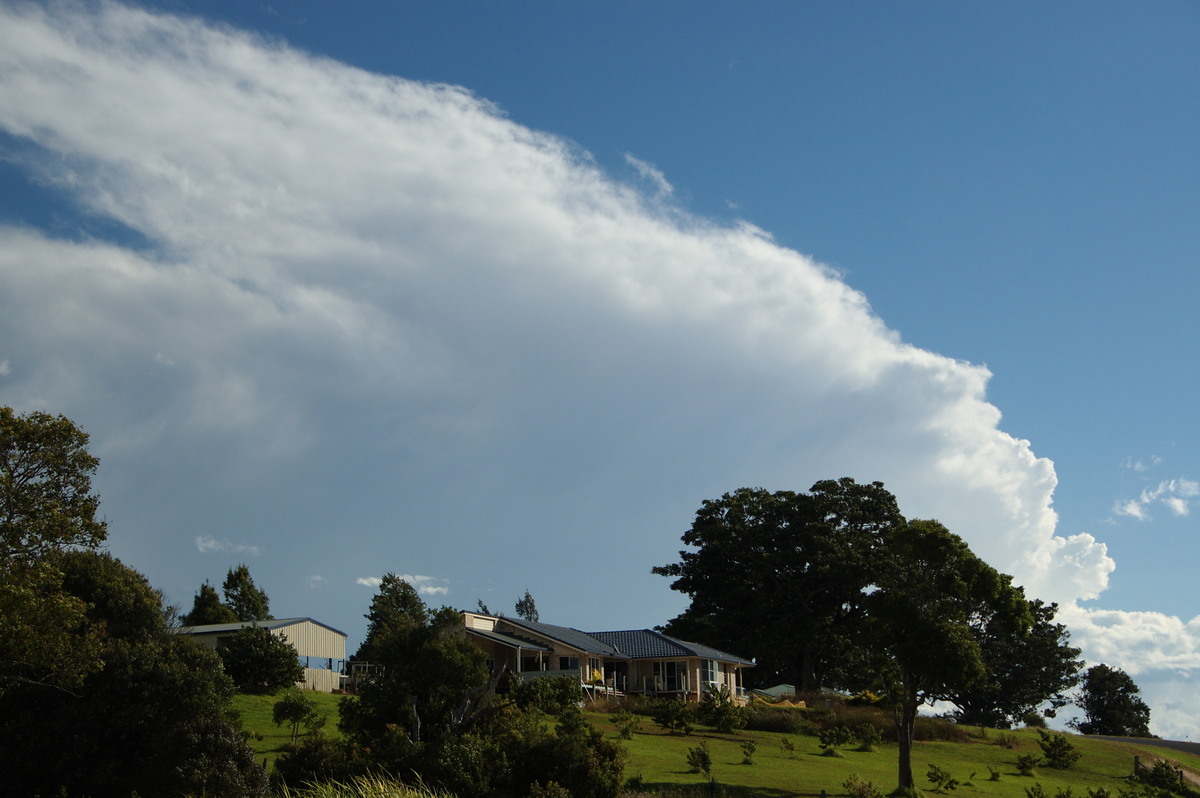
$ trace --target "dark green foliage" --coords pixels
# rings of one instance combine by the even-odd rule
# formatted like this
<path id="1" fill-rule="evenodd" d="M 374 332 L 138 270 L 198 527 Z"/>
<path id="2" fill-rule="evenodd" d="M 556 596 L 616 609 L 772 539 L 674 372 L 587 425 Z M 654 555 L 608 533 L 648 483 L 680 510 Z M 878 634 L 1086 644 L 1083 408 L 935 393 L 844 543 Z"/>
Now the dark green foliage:
<path id="1" fill-rule="evenodd" d="M 1085 714 L 1084 720 L 1073 719 L 1069 724 L 1082 733 L 1114 736 L 1151 737 L 1149 729 L 1150 709 L 1140 697 L 1140 689 L 1124 671 L 1101 664 L 1091 667 L 1085 674 L 1079 695 L 1073 701 Z"/>
<path id="2" fill-rule="evenodd" d="M 272 694 L 280 690 L 294 685 L 304 678 L 303 668 L 299 663 L 296 649 L 286 641 L 286 635 L 276 635 L 266 628 L 251 624 L 234 633 L 219 651 L 225 670 L 239 690 L 246 692 Z"/>
<path id="3" fill-rule="evenodd" d="M 29 564 L 72 547 L 96 548 L 107 538 L 106 522 L 96 519 L 100 498 L 91 491 L 91 478 L 100 462 L 87 451 L 88 436 L 65 417 L 38 412 L 16 415 L 11 407 L 0 407 L 0 561 L 7 565 L 19 562 Z"/>
<path id="4" fill-rule="evenodd" d="M 1041 713 L 1036 711 L 1032 711 L 1027 713 L 1020 719 L 1026 728 L 1044 729 L 1048 728 L 1046 717 Z"/>
<path id="5" fill-rule="evenodd" d="M 787 737 L 782 737 L 780 740 L 781 749 L 788 755 L 788 758 L 794 759 L 796 750 L 795 744 Z"/>
<path id="6" fill-rule="evenodd" d="M 900 788 L 912 786 L 911 751 L 920 704 L 945 699 L 987 676 L 986 664 L 972 626 L 1007 615 L 1013 629 L 1027 628 L 1031 620 L 1023 593 L 1011 585 L 1011 578 L 998 572 L 974 555 L 964 541 L 936 521 L 910 521 L 904 526 L 891 529 L 885 537 L 875 577 L 876 590 L 864 599 L 868 615 L 865 637 L 879 673 L 896 708 Z"/>
<path id="7" fill-rule="evenodd" d="M 271 620 L 268 595 L 256 586 L 245 563 L 229 570 L 222 586 L 225 602 L 240 621 L 252 621 Z"/>
<path id="8" fill-rule="evenodd" d="M 989 781 L 1001 781 L 1001 770 L 994 768 L 989 765 L 988 767 L 989 773 Z"/>
<path id="9" fill-rule="evenodd" d="M 824 685 L 849 686 L 861 669 L 854 638 L 862 617 L 862 595 L 874 576 L 874 553 L 885 530 L 903 522 L 894 497 L 879 482 L 864 486 L 846 478 L 815 483 L 808 494 L 742 488 L 713 501 L 705 501 L 682 540 L 691 550 L 680 551 L 679 562 L 652 569 L 657 574 L 673 578 L 672 588 L 691 597 L 689 609 L 666 625 L 667 633 L 757 659 L 753 677 L 762 684 L 789 682 L 808 692 Z"/>
<path id="10" fill-rule="evenodd" d="M 757 745 L 753 738 L 745 741 L 740 745 L 743 753 L 743 758 L 742 763 L 748 765 L 754 764 L 753 757 L 757 750 Z"/>
<path id="11" fill-rule="evenodd" d="M 276 782 L 294 787 L 312 783 L 333 782 L 348 783 L 357 777 L 369 772 L 370 764 L 361 748 L 346 740 L 334 740 L 327 737 L 311 737 L 300 741 L 275 761 L 273 778 Z"/>
<path id="12" fill-rule="evenodd" d="M 1185 794 L 1189 793 L 1178 764 L 1164 760 L 1159 760 L 1149 767 L 1143 766 L 1136 768 L 1133 777 L 1138 782 L 1153 789 L 1166 791 L 1177 794 Z"/>
<path id="13" fill-rule="evenodd" d="M 672 733 L 691 734 L 696 717 L 693 707 L 685 701 L 669 698 L 662 698 L 654 701 L 651 707 L 652 719 L 663 729 Z"/>
<path id="14" fill-rule="evenodd" d="M 1040 783 L 1036 783 L 1031 787 L 1026 787 L 1025 791 L 1027 798 L 1049 798 Z M 1022 775 L 1028 775 L 1023 773 Z"/>
<path id="15" fill-rule="evenodd" d="M 240 620 L 235 612 L 228 606 L 222 602 L 216 590 L 207 580 L 201 586 L 194 597 L 192 609 L 180 619 L 183 626 L 194 626 L 214 624 L 233 623 Z"/>
<path id="16" fill-rule="evenodd" d="M 1070 769 L 1079 759 L 1082 755 L 1063 734 L 1051 734 L 1043 730 L 1039 730 L 1040 739 L 1039 744 L 1044 754 L 1046 766 L 1056 769 Z"/>
<path id="17" fill-rule="evenodd" d="M 369 622 L 367 636 L 354 657 L 357 661 L 374 662 L 378 660 L 375 650 L 375 643 L 387 635 L 400 634 L 429 624 L 429 611 L 413 586 L 392 573 L 386 573 L 382 579 L 378 592 L 371 601 L 369 612 L 364 616 Z"/>
<path id="18" fill-rule="evenodd" d="M 707 776 L 711 775 L 712 764 L 712 760 L 707 741 L 703 741 L 697 746 L 689 749 L 687 757 L 687 764 L 693 772 L 699 772 Z"/>
<path id="19" fill-rule="evenodd" d="M 806 716 L 806 712 L 802 709 L 775 707 L 759 704 L 753 704 L 746 708 L 746 729 L 753 731 L 776 732 L 809 736 L 816 736 L 819 730 L 818 726 Z"/>
<path id="20" fill-rule="evenodd" d="M 1041 717 L 1035 710 L 1045 702 L 1050 702 L 1052 713 L 1068 701 L 1062 693 L 1079 683 L 1079 649 L 1068 645 L 1069 633 L 1065 626 L 1054 622 L 1058 606 L 1031 599 L 1028 603 L 1030 622 L 1026 628 L 1024 618 L 1007 613 L 994 615 L 973 628 L 986 668 L 986 677 L 957 691 L 948 698 L 959 707 L 957 718 L 959 723 L 1007 729 L 1017 722 Z"/>
<path id="21" fill-rule="evenodd" d="M 280 701 L 276 702 L 273 706 L 272 718 L 275 725 L 282 726 L 286 724 L 290 727 L 292 744 L 296 744 L 300 727 L 304 726 L 308 734 L 315 734 L 325 725 L 325 719 L 317 710 L 315 702 L 298 689 L 293 688 L 286 691 Z"/>
<path id="22" fill-rule="evenodd" d="M 515 610 L 518 617 L 527 621 L 535 622 L 539 621 L 539 616 L 534 599 L 527 588 L 523 597 L 516 602 L 515 606 Z"/>
<path id="23" fill-rule="evenodd" d="M 957 788 L 959 784 L 958 780 L 952 777 L 950 773 L 934 764 L 930 764 L 927 773 L 927 778 L 934 788 L 936 792 L 943 793 L 951 791 Z"/>
<path id="24" fill-rule="evenodd" d="M 509 695 L 521 710 L 535 709 L 550 715 L 559 716 L 569 708 L 578 706 L 584 699 L 584 694 L 577 678 L 566 676 L 534 677 L 512 682 Z"/>
<path id="25" fill-rule="evenodd" d="M 744 709 L 736 704 L 728 687 L 723 684 L 718 689 L 706 691 L 704 699 L 699 706 L 698 714 L 701 721 L 711 726 L 718 732 L 728 734 L 745 727 L 746 723 L 746 713 Z"/>
<path id="26" fill-rule="evenodd" d="M 74 693 L 25 685 L 12 689 L 0 699 L 0 746 L 5 752 L 5 791 L 15 795 L 86 795 L 99 798 L 132 794 L 163 796 L 199 795 L 235 797 L 264 795 L 266 778 L 238 730 L 228 705 L 234 687 L 221 670 L 217 654 L 171 632 L 160 596 L 141 575 L 108 555 L 77 551 L 62 555 L 63 588 L 89 605 L 89 622 L 104 624 L 109 633 L 103 648 L 103 667 L 89 675 Z"/>
<path id="27" fill-rule="evenodd" d="M 64 552 L 75 547 L 95 548 L 107 538 L 106 522 L 96 518 L 100 498 L 91 492 L 91 478 L 99 462 L 86 451 L 88 436 L 64 417 L 35 412 L 17 416 L 10 407 L 0 407 L 0 631 L 0 693 L 19 685 L 76 690 L 87 675 L 100 667 L 101 629 L 88 623 L 85 604 L 62 587 L 63 575 L 59 560 Z"/>
<path id="28" fill-rule="evenodd" d="M 1023 755 L 1018 755 L 1016 759 L 1016 763 L 1019 774 L 1023 776 L 1032 776 L 1036 768 L 1041 763 L 1041 758 L 1034 754 L 1025 754 Z"/>

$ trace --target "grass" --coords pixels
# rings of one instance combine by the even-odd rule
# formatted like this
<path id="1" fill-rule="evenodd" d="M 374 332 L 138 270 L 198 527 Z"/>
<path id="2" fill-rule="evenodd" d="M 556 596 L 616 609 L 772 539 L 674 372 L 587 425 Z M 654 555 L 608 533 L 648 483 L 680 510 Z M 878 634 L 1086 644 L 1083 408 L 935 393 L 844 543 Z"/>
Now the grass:
<path id="1" fill-rule="evenodd" d="M 238 693 L 234 698 L 233 707 L 240 717 L 244 729 L 250 733 L 249 742 L 258 759 L 266 764 L 269 769 L 290 742 L 290 730 L 288 725 L 276 726 L 273 721 L 273 706 L 281 697 L 277 695 L 255 695 Z M 337 728 L 339 695 L 306 691 L 304 695 L 316 703 L 318 712 L 327 719 L 321 734 L 337 739 L 341 736 Z"/>
<path id="2" fill-rule="evenodd" d="M 687 751 L 706 739 L 713 761 L 712 776 L 728 796 L 765 796 L 772 798 L 847 794 L 843 784 L 852 773 L 872 783 L 886 796 L 897 784 L 898 752 L 896 744 L 881 743 L 873 753 L 863 753 L 847 745 L 838 757 L 823 756 L 816 737 L 745 731 L 727 736 L 700 726 L 691 736 L 671 735 L 645 723 L 642 731 L 624 743 L 627 751 L 626 777 L 637 779 L 646 791 L 672 790 L 690 785 L 707 788 L 705 775 L 688 770 Z M 966 798 L 1026 798 L 1025 788 L 1040 783 L 1049 796 L 1070 786 L 1078 798 L 1086 798 L 1087 790 L 1104 787 L 1117 794 L 1132 771 L 1134 755 L 1140 755 L 1145 763 L 1162 756 L 1200 773 L 1200 757 L 1138 745 L 1128 745 L 1071 735 L 1067 737 L 1084 756 L 1068 771 L 1039 768 L 1031 778 L 1018 775 L 1016 757 L 1027 752 L 1042 756 L 1035 730 L 1005 732 L 1016 740 L 1016 749 L 998 746 L 999 733 L 974 730 L 967 742 L 916 742 L 912 754 L 912 769 L 917 786 L 928 795 L 935 791 L 925 775 L 932 763 L 949 772 L 961 784 L 952 794 Z M 590 713 L 589 720 L 607 734 L 616 737 L 616 730 L 603 713 Z M 743 764 L 742 741 L 753 738 L 758 746 L 752 765 Z M 999 781 L 990 781 L 989 766 L 1002 773 Z M 793 754 L 785 750 L 781 742 L 786 737 L 794 746 Z"/>
<path id="3" fill-rule="evenodd" d="M 688 769 L 687 752 L 706 740 L 712 757 L 712 777 L 729 797 L 791 798 L 847 795 L 843 784 L 851 774 L 871 783 L 886 796 L 897 784 L 897 745 L 881 742 L 873 753 L 859 752 L 850 744 L 836 757 L 824 756 L 815 736 L 756 731 L 721 734 L 701 725 L 690 736 L 662 732 L 647 717 L 631 740 L 620 740 L 627 753 L 625 776 L 641 784 L 628 795 L 656 794 L 681 796 L 710 793 L 706 776 Z M 1145 745 L 1118 743 L 1068 734 L 1068 739 L 1083 755 L 1071 769 L 1062 771 L 1039 767 L 1031 777 L 1018 774 L 1016 760 L 1022 754 L 1042 755 L 1036 730 L 995 731 L 970 728 L 964 742 L 928 741 L 914 743 L 911 763 L 916 784 L 928 796 L 935 793 L 926 775 L 931 763 L 947 771 L 960 785 L 950 795 L 959 798 L 1026 798 L 1025 788 L 1040 784 L 1048 796 L 1071 787 L 1076 798 L 1086 798 L 1088 789 L 1106 788 L 1115 796 L 1126 784 L 1136 754 L 1147 764 L 1164 757 L 1195 773 L 1200 773 L 1200 757 Z M 249 741 L 261 760 L 271 765 L 291 739 L 286 728 L 273 725 L 272 710 L 276 696 L 237 695 L 234 705 L 251 736 Z M 323 734 L 337 738 L 338 695 L 307 692 L 328 719 Z M 620 738 L 608 712 L 586 712 L 587 720 L 611 739 Z M 754 765 L 743 764 L 743 742 L 755 740 Z M 990 781 L 990 768 L 1000 772 L 1000 781 Z M 784 737 L 795 746 L 789 753 L 782 744 Z"/>

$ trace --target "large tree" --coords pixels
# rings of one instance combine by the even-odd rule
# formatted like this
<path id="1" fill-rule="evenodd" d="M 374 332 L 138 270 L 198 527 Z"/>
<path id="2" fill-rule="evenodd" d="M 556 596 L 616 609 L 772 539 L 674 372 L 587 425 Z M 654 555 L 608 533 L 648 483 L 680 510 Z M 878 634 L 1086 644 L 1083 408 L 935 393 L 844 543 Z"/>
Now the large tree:
<path id="1" fill-rule="evenodd" d="M 243 563 L 229 570 L 222 586 L 226 604 L 234 613 L 239 621 L 255 621 L 271 619 L 268 595 L 254 583 L 247 566 Z"/>
<path id="2" fill-rule="evenodd" d="M 1079 683 L 1080 649 L 1069 645 L 1069 632 L 1063 624 L 1054 623 L 1058 604 L 1046 604 L 1037 599 L 1027 602 L 1032 623 L 1023 633 L 1024 619 L 1001 613 L 974 627 L 986 668 L 986 676 L 977 682 L 954 693 L 949 700 L 958 707 L 957 718 L 959 723 L 1009 729 L 1046 703 L 1046 713 L 1052 715 L 1069 700 L 1063 693 Z"/>
<path id="3" fill-rule="evenodd" d="M 304 669 L 299 662 L 296 648 L 288 642 L 285 635 L 276 635 L 266 628 L 251 624 L 234 633 L 218 652 L 226 672 L 239 690 L 249 693 L 264 693 L 273 694 L 282 689 L 293 686 L 304 678 Z"/>
<path id="4" fill-rule="evenodd" d="M 742 488 L 713 501 L 705 501 L 682 539 L 692 549 L 681 551 L 679 562 L 652 569 L 657 574 L 674 578 L 671 587 L 690 596 L 691 606 L 665 626 L 667 633 L 716 646 L 757 660 L 753 676 L 757 683 L 790 682 L 807 691 L 826 686 L 854 686 L 859 659 L 854 638 L 862 624 L 864 591 L 873 581 L 876 552 L 888 530 L 904 522 L 894 497 L 881 483 L 861 484 L 845 478 L 817 482 L 807 494 L 784 491 L 772 493 L 760 488 Z"/>
<path id="5" fill-rule="evenodd" d="M 882 683 L 894 708 L 898 742 L 898 789 L 913 787 L 911 755 L 915 722 L 920 706 L 949 698 L 985 678 L 987 670 L 977 633 L 979 627 L 1002 622 L 1023 635 L 1031 623 L 1028 606 L 1021 591 L 1011 585 L 1011 578 L 996 571 L 973 554 L 965 542 L 936 521 L 914 521 L 890 530 L 876 563 L 874 584 L 865 599 L 868 616 L 866 640 Z"/>
<path id="6" fill-rule="evenodd" d="M 222 672 L 218 655 L 173 632 L 162 599 L 142 575 L 107 554 L 75 550 L 61 555 L 62 588 L 87 606 L 88 622 L 106 629 L 101 668 L 90 673 L 72 693 L 21 683 L 0 697 L 0 746 L 5 752 L 5 792 L 16 795 L 87 795 L 103 798 L 134 794 L 169 796 L 200 795 L 238 797 L 265 794 L 265 776 L 239 732 L 229 702 L 234 686 Z"/>
<path id="7" fill-rule="evenodd" d="M 518 617 L 527 621 L 535 622 L 539 621 L 539 614 L 533 597 L 527 588 L 523 597 L 517 600 L 515 604 L 515 610 Z"/>
<path id="8" fill-rule="evenodd" d="M 0 407 L 0 630 L 0 694 L 17 685 L 38 685 L 53 689 L 75 690 L 89 672 L 98 669 L 102 629 L 88 620 L 86 603 L 62 589 L 61 555 L 74 547 L 97 547 L 107 536 L 105 521 L 96 518 L 100 499 L 91 491 L 91 479 L 99 461 L 86 450 L 88 436 L 65 417 L 36 412 L 18 416 L 10 407 Z"/>
<path id="9" fill-rule="evenodd" d="M 1126 737 L 1152 737 L 1149 727 L 1150 708 L 1141 698 L 1139 689 L 1131 677 L 1123 671 L 1100 663 L 1088 669 L 1083 677 L 1081 689 L 1073 701 L 1085 714 L 1084 720 L 1074 719 L 1069 724 L 1082 733 Z"/>

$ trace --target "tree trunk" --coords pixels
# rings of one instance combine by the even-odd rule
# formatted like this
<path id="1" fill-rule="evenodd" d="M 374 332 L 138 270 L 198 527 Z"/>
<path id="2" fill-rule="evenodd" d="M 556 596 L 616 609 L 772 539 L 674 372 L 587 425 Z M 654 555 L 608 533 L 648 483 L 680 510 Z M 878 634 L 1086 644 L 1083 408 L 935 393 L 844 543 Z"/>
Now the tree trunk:
<path id="1" fill-rule="evenodd" d="M 898 749 L 898 790 L 904 790 L 914 786 L 911 762 L 911 757 L 918 702 L 915 697 L 910 697 L 906 695 L 896 711 L 896 718 Z"/>

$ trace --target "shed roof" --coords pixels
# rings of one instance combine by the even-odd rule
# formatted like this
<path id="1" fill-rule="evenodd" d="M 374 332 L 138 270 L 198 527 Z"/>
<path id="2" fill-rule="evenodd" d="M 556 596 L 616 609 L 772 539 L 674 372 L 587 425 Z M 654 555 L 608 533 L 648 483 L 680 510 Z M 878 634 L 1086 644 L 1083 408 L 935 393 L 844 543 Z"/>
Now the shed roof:
<path id="1" fill-rule="evenodd" d="M 343 637 L 348 636 L 343 632 L 309 617 L 296 617 L 298 618 L 273 619 L 254 621 L 244 621 L 220 624 L 213 624 L 179 627 L 176 631 L 181 634 L 195 635 L 228 632 L 235 632 L 245 627 L 252 626 L 259 626 L 270 630 L 274 630 L 309 622 L 329 630 Z"/>

